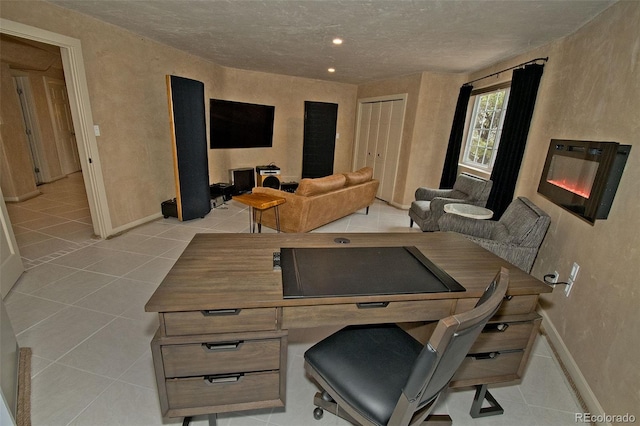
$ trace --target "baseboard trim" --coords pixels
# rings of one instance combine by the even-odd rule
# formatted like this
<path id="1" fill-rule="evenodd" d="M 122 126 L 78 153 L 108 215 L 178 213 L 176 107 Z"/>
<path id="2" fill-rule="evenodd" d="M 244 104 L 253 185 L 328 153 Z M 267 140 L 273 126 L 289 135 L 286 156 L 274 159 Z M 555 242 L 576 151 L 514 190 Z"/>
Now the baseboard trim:
<path id="1" fill-rule="evenodd" d="M 111 238 L 119 235 L 127 231 L 139 226 L 163 217 L 161 212 L 151 215 L 126 224 L 116 228 L 112 229 L 110 234 L 106 238 Z"/>
<path id="2" fill-rule="evenodd" d="M 540 309 L 539 313 L 542 317 L 542 331 L 547 337 L 552 350 L 556 356 L 564 373 L 567 377 L 580 402 L 585 413 L 590 413 L 593 417 L 606 418 L 604 409 L 600 404 L 561 337 L 548 315 L 544 309 Z M 610 422 L 593 423 L 599 426 L 611 426 Z"/>
<path id="3" fill-rule="evenodd" d="M 7 202 L 22 202 L 38 196 L 42 194 L 41 193 L 40 191 L 36 189 L 37 190 L 15 197 L 4 197 L 4 201 Z"/>

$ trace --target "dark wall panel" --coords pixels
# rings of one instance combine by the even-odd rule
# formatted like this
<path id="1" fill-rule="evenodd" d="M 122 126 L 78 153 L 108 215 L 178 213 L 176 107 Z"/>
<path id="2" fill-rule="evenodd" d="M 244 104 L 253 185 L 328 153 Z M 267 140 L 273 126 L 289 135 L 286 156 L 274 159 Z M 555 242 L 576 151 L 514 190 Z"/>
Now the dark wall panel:
<path id="1" fill-rule="evenodd" d="M 208 167 L 204 94 L 204 84 L 198 81 L 176 76 L 167 76 L 173 132 L 174 150 L 174 166 L 176 181 L 178 216 L 179 220 L 188 220 L 205 216 L 210 210 L 210 201 Z"/>
<path id="2" fill-rule="evenodd" d="M 327 176 L 333 174 L 337 119 L 338 104 L 318 102 L 305 101 L 304 141 L 303 148 L 302 178 L 314 178 Z"/>

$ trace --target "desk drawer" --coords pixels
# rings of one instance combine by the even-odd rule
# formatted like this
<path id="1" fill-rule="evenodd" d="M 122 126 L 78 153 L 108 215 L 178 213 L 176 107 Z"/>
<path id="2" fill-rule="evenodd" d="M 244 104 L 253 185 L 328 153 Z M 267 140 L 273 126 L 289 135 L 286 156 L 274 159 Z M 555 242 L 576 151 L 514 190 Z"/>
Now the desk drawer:
<path id="1" fill-rule="evenodd" d="M 454 301 L 448 300 L 426 300 L 422 301 L 393 302 L 385 303 L 355 304 L 322 305 L 287 307 L 283 308 L 283 329 L 311 327 L 329 325 L 350 325 L 365 324 L 438 320 L 451 314 Z"/>
<path id="2" fill-rule="evenodd" d="M 469 353 L 496 352 L 510 350 L 525 349 L 531 337 L 534 327 L 534 322 L 522 322 L 520 323 L 491 323 L 486 326 L 483 331 L 476 340 Z"/>
<path id="3" fill-rule="evenodd" d="M 276 326 L 276 308 L 253 308 L 251 309 L 230 309 L 203 311 L 177 312 L 164 313 L 165 332 L 167 336 L 171 336 L 201 334 L 209 334 L 229 332 L 256 331 L 262 331 L 275 330 Z"/>
<path id="4" fill-rule="evenodd" d="M 537 306 L 538 295 L 523 295 L 519 296 L 514 296 L 509 299 L 504 299 L 499 309 L 496 314 L 497 316 L 516 315 L 527 314 L 535 311 Z M 478 299 L 461 299 L 457 301 L 455 312 L 456 314 L 463 313 L 472 310 L 478 301 Z"/>
<path id="5" fill-rule="evenodd" d="M 280 362 L 280 339 L 267 339 L 265 340 L 255 340 L 224 342 L 210 342 L 199 344 L 169 345 L 161 347 L 162 356 L 166 378 L 234 373 L 242 371 L 246 372 L 272 370 L 278 370 Z"/>
<path id="6" fill-rule="evenodd" d="M 467 386 L 475 384 L 486 384 L 514 380 L 518 378 L 518 372 L 525 352 L 522 350 L 510 351 L 469 355 L 465 359 L 457 371 L 452 380 L 452 387 L 463 386 Z"/>
<path id="7" fill-rule="evenodd" d="M 240 375 L 230 375 L 226 377 L 214 377 L 208 376 L 166 380 L 166 386 L 169 409 L 179 409 L 206 406 L 216 406 L 273 400 L 280 399 L 280 377 L 278 371 L 273 372 L 251 373 Z"/>
<path id="8" fill-rule="evenodd" d="M 496 315 L 502 315 L 500 316 L 525 314 L 533 312 L 536 310 L 538 298 L 538 295 L 522 295 L 520 296 L 515 296 L 508 300 L 504 299 Z"/>

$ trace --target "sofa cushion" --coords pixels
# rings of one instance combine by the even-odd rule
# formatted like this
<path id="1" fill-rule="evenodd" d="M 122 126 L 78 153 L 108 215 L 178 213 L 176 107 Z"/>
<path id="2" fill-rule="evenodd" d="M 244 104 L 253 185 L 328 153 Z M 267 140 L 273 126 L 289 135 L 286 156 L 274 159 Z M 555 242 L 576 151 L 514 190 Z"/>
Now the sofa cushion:
<path id="1" fill-rule="evenodd" d="M 371 180 L 373 175 L 373 169 L 370 167 L 364 167 L 354 172 L 344 173 L 346 180 L 346 186 L 351 186 L 363 183 Z"/>
<path id="2" fill-rule="evenodd" d="M 312 179 L 308 178 L 301 179 L 298 187 L 295 193 L 302 196 L 310 196 L 322 194 L 342 188 L 345 186 L 346 179 L 343 174 L 335 174 L 325 177 Z"/>

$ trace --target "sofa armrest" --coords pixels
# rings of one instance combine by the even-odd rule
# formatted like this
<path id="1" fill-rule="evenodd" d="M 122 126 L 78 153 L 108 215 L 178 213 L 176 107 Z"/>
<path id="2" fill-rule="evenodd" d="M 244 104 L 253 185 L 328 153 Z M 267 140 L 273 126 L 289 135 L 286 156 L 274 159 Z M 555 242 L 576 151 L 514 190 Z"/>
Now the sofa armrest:
<path id="1" fill-rule="evenodd" d="M 254 187 L 252 192 L 258 194 L 260 193 L 283 198 L 285 199 L 285 203 L 279 206 L 279 212 L 281 229 L 287 232 L 301 232 L 304 223 L 306 223 L 308 214 L 308 198 L 297 194 L 266 187 Z M 271 222 L 270 218 L 273 216 L 273 210 L 271 209 L 264 213 L 264 222 L 267 223 Z"/>
<path id="2" fill-rule="evenodd" d="M 489 220 L 482 220 L 465 217 L 451 213 L 444 213 L 438 221 L 438 226 L 441 231 L 450 231 L 480 238 L 489 238 L 491 235 L 493 230 L 498 224 L 497 222 Z"/>
<path id="3" fill-rule="evenodd" d="M 420 187 L 415 191 L 415 199 L 419 201 L 430 201 L 436 197 L 446 197 L 453 191 L 450 189 L 436 189 Z"/>

